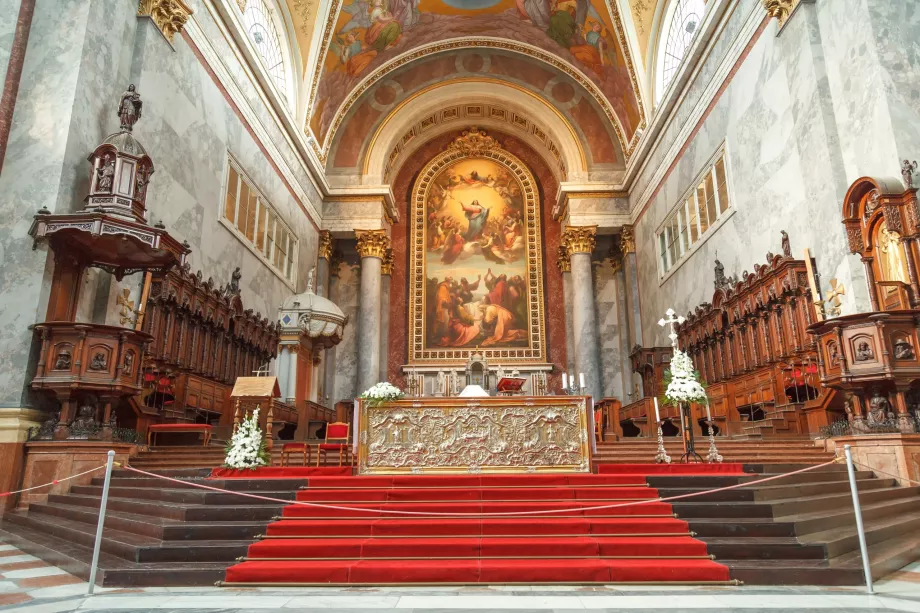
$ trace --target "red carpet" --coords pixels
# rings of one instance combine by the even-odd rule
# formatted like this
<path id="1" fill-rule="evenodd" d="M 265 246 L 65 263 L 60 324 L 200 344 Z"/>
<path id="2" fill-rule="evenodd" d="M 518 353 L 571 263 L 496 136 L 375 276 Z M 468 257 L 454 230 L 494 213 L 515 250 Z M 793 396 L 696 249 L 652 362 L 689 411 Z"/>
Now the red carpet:
<path id="1" fill-rule="evenodd" d="M 597 473 L 605 475 L 641 475 L 645 476 L 658 475 L 745 475 L 742 463 L 729 463 L 707 464 L 699 463 L 679 464 L 675 463 L 669 464 L 650 464 L 597 464 Z"/>
<path id="2" fill-rule="evenodd" d="M 251 470 L 226 468 L 222 467 L 212 469 L 209 479 L 280 479 L 303 478 L 318 476 L 333 476 L 337 477 L 348 476 L 352 475 L 352 466 L 336 467 L 300 467 L 264 467 Z"/>
<path id="3" fill-rule="evenodd" d="M 264 539 L 251 545 L 244 561 L 227 569 L 226 584 L 438 584 L 505 583 L 728 582 L 728 568 L 709 559 L 705 543 L 690 537 L 687 523 L 674 517 L 671 505 L 654 501 L 658 490 L 647 486 L 643 474 L 434 476 L 354 477 L 308 476 L 308 488 L 298 492 L 297 501 L 326 506 L 290 505 L 284 508 L 281 519 L 268 525 Z M 550 510 L 562 512 L 512 516 L 498 514 Z M 638 500 L 646 503 L 617 507 Z"/>

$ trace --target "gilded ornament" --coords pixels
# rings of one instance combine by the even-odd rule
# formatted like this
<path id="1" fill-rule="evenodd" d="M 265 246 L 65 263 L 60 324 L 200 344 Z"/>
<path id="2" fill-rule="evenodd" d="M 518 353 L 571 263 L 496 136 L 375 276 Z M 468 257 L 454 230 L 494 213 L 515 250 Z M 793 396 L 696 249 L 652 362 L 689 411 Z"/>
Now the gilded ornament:
<path id="1" fill-rule="evenodd" d="M 386 275 L 392 275 L 393 266 L 394 260 L 394 256 L 392 248 L 387 248 L 382 263 L 381 274 Z"/>
<path id="2" fill-rule="evenodd" d="M 595 248 L 597 225 L 591 226 L 567 226 L 562 235 L 562 241 L 570 255 L 580 253 L 591 254 Z"/>
<path id="3" fill-rule="evenodd" d="M 799 4 L 800 0 L 761 0 L 770 17 L 778 19 L 779 27 L 783 25 L 797 5 Z"/>
<path id="4" fill-rule="evenodd" d="M 322 230 L 319 232 L 318 247 L 318 257 L 323 259 L 330 260 L 332 256 L 332 238 L 331 233 L 327 230 Z"/>
<path id="5" fill-rule="evenodd" d="M 449 145 L 449 149 L 459 150 L 463 155 L 471 157 L 478 156 L 492 150 L 500 147 L 498 142 L 484 131 L 479 130 L 476 126 L 472 126 L 470 129 L 465 131 Z"/>
<path id="6" fill-rule="evenodd" d="M 559 268 L 560 272 L 565 273 L 571 272 L 571 266 L 569 258 L 569 254 L 568 250 L 564 244 L 558 247 L 558 255 L 556 263 L 558 268 Z"/>
<path id="7" fill-rule="evenodd" d="M 355 230 L 357 241 L 357 250 L 361 258 L 374 257 L 384 260 L 387 251 L 390 247 L 390 239 L 385 230 Z"/>
<path id="8" fill-rule="evenodd" d="M 187 6 L 183 0 L 139 0 L 138 16 L 150 17 L 170 43 L 175 35 L 181 32 L 192 13 L 191 8 Z"/>
<path id="9" fill-rule="evenodd" d="M 634 231 L 634 227 L 631 225 L 623 225 L 621 229 L 620 240 L 620 248 L 623 254 L 636 253 Z"/>

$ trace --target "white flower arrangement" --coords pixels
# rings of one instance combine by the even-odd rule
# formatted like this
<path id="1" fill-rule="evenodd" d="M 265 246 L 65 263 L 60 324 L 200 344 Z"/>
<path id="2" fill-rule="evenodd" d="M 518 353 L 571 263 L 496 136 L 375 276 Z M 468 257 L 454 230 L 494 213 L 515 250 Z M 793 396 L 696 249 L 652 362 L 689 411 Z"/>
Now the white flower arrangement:
<path id="1" fill-rule="evenodd" d="M 242 422 L 232 436 L 226 448 L 225 467 L 239 469 L 255 469 L 269 464 L 269 456 L 262 433 L 258 425 L 259 408 L 256 408 L 252 415 L 244 418 Z"/>
<path id="2" fill-rule="evenodd" d="M 379 382 L 360 395 L 361 399 L 365 400 L 365 404 L 372 406 L 376 406 L 387 402 L 401 399 L 404 395 L 402 390 L 388 382 Z"/>
<path id="3" fill-rule="evenodd" d="M 707 397 L 705 389 L 699 380 L 698 374 L 694 369 L 691 358 L 684 352 L 675 348 L 670 364 L 669 370 L 670 376 L 665 393 L 665 398 L 671 403 L 681 403 L 702 402 L 706 401 Z"/>

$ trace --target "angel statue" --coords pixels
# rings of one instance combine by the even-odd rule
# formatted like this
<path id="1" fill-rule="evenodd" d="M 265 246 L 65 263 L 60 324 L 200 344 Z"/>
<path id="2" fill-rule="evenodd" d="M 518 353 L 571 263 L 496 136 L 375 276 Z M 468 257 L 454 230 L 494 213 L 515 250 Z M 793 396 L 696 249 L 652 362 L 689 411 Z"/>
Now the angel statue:
<path id="1" fill-rule="evenodd" d="M 910 162 L 908 159 L 903 160 L 901 169 L 902 177 L 907 189 L 912 189 L 913 185 L 913 173 L 917 172 L 918 165 L 917 161 Z"/>
<path id="2" fill-rule="evenodd" d="M 127 91 L 122 94 L 119 105 L 118 114 L 121 124 L 121 129 L 129 132 L 133 130 L 133 125 L 141 118 L 142 112 L 142 103 L 139 93 L 137 93 L 134 84 L 130 84 Z"/>

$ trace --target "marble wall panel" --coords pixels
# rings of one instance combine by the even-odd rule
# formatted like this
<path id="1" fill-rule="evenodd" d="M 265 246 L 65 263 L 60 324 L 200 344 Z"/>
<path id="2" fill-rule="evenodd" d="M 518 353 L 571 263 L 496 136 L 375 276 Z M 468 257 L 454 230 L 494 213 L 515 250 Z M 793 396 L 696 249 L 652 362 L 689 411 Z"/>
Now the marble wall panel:
<path id="1" fill-rule="evenodd" d="M 20 8 L 21 0 L 0 0 L 0 14 L 3 18 L 0 21 L 0 84 L 5 81 L 6 74 L 15 32 L 17 24 L 17 18 Z"/>
<path id="2" fill-rule="evenodd" d="M 625 326 L 621 328 L 620 321 L 620 298 L 618 290 L 617 276 L 608 255 L 613 241 L 612 236 L 599 236 L 592 260 L 592 264 L 598 333 L 601 378 L 603 397 L 623 398 L 622 360 L 629 358 L 623 355 L 621 336 L 621 331 L 625 332 Z"/>
<path id="3" fill-rule="evenodd" d="M 357 390 L 357 377 L 358 347 L 357 342 L 358 328 L 357 319 L 360 290 L 360 260 L 353 241 L 337 241 L 336 245 L 344 257 L 344 262 L 340 265 L 338 278 L 333 286 L 332 299 L 342 310 L 348 318 L 348 324 L 345 328 L 342 341 L 335 348 L 335 368 L 334 393 L 330 403 L 352 400 L 364 390 Z"/>

